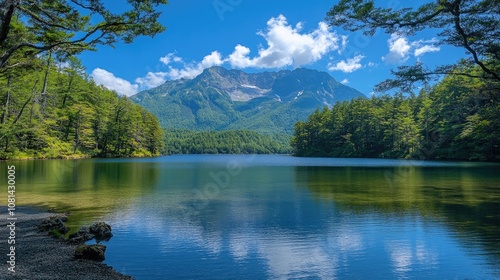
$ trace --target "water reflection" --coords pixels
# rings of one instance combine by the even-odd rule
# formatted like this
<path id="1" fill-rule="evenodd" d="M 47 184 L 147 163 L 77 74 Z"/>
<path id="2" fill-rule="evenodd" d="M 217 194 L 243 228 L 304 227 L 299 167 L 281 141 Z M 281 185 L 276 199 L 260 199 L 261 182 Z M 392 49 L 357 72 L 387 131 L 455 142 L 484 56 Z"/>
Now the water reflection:
<path id="1" fill-rule="evenodd" d="M 499 169 L 494 167 L 444 168 L 412 167 L 397 167 L 390 169 L 368 168 L 360 169 L 319 167 L 315 168 L 297 167 L 296 172 L 297 180 L 301 181 L 314 195 L 319 201 L 330 201 L 339 207 L 360 213 L 373 212 L 385 215 L 404 215 L 408 213 L 424 218 L 427 223 L 437 222 L 446 225 L 467 247 L 474 248 L 480 247 L 488 253 L 478 252 L 478 254 L 487 255 L 491 264 L 498 269 L 500 265 L 500 205 L 500 179 L 498 173 Z M 389 245 L 391 254 L 397 268 L 404 269 L 410 255 L 415 257 L 417 248 L 412 249 L 413 253 L 409 254 L 408 249 L 403 245 Z"/>
<path id="2" fill-rule="evenodd" d="M 156 244 L 160 260 L 157 266 L 146 260 L 139 267 L 146 266 L 161 278 L 192 279 L 202 275 L 204 279 L 253 279 L 260 278 L 283 279 L 297 278 L 330 279 L 343 278 L 375 279 L 428 277 L 437 278 L 490 278 L 498 273 L 498 226 L 494 223 L 484 223 L 477 211 L 489 204 L 498 207 L 495 201 L 497 177 L 483 170 L 435 170 L 415 167 L 391 168 L 292 167 L 288 166 L 272 167 L 250 166 L 232 181 L 231 185 L 208 203 L 206 207 L 196 215 L 182 215 L 194 190 L 206 182 L 202 174 L 222 170 L 215 167 L 200 172 L 201 180 L 191 187 L 180 179 L 176 182 L 184 186 L 182 191 L 172 186 L 166 195 L 155 194 L 155 198 L 148 197 L 130 208 L 132 213 L 141 213 L 125 218 L 119 214 L 114 218 L 120 229 L 128 235 L 126 240 L 112 240 L 109 253 L 117 258 L 126 252 L 114 250 L 136 241 L 145 246 L 144 242 L 133 238 L 141 232 L 147 234 L 148 243 Z M 398 180 L 388 181 L 387 174 L 399 174 Z M 138 271 L 131 270 L 140 279 L 157 279 L 149 275 L 142 278 Z M 155 207 L 145 210 L 141 208 L 147 200 Z M 127 259 L 109 263 L 119 268 Z M 444 194 L 436 195 L 431 189 L 446 190 Z M 497 213 L 492 211 L 491 218 L 498 219 Z M 170 204 L 159 203 L 169 198 Z M 196 264 L 187 269 L 185 263 Z M 484 232 L 482 228 L 488 228 L 490 232 Z"/>
<path id="3" fill-rule="evenodd" d="M 498 166 L 484 166 L 426 163 L 396 165 L 397 161 L 371 160 L 352 160 L 343 168 L 344 161 L 331 159 L 299 159 L 275 156 L 264 156 L 251 159 L 243 156 L 184 156 L 153 159 L 85 160 L 81 161 L 33 161 L 16 163 L 23 172 L 18 181 L 24 203 L 64 207 L 73 211 L 72 219 L 83 225 L 101 218 L 113 225 L 114 236 L 108 244 L 106 262 L 122 272 L 133 275 L 138 279 L 283 279 L 298 278 L 315 279 L 486 278 L 499 277 L 500 174 Z M 196 193 L 215 180 L 211 174 L 220 174 L 233 159 L 243 169 L 201 205 Z"/>
<path id="4" fill-rule="evenodd" d="M 72 214 L 68 223 L 72 232 L 77 230 L 80 226 L 85 225 L 98 219 L 106 214 L 117 210 L 136 198 L 151 192 L 157 184 L 159 173 L 156 163 L 146 163 L 127 160 L 118 160 L 111 162 L 107 160 L 84 159 L 82 160 L 45 160 L 23 161 L 9 161 L 9 165 L 16 165 L 16 188 L 19 205 L 36 205 L 56 208 L 60 211 L 71 211 Z M 0 162 L 0 169 L 4 167 L 8 163 Z"/>

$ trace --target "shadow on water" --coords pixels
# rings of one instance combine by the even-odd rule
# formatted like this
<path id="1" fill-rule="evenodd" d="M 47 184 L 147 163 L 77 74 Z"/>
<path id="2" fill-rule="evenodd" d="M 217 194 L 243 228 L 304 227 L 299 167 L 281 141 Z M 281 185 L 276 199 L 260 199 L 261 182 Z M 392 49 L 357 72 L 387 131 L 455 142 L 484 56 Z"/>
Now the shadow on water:
<path id="1" fill-rule="evenodd" d="M 425 167 L 352 168 L 348 167 L 295 167 L 295 174 L 298 185 L 303 186 L 308 189 L 317 200 L 326 203 L 334 202 L 335 206 L 357 213 L 372 213 L 401 216 L 410 215 L 417 215 L 428 221 L 435 221 L 446 224 L 466 247 L 479 247 L 485 250 L 492 265 L 500 268 L 500 189 L 500 169 L 496 167 L 471 167 L 467 168 L 453 167 L 443 167 L 437 168 Z"/>

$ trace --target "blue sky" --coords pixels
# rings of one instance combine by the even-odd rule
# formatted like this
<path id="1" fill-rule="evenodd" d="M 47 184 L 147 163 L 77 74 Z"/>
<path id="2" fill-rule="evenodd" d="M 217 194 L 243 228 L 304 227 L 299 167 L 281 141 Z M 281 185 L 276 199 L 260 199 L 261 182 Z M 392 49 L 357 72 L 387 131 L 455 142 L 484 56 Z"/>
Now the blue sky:
<path id="1" fill-rule="evenodd" d="M 207 67 L 218 65 L 231 69 L 240 69 L 248 72 L 273 71 L 303 67 L 327 72 L 339 81 L 355 88 L 368 95 L 372 93 L 374 85 L 391 76 L 390 70 L 400 65 L 406 65 L 421 61 L 430 66 L 455 62 L 466 54 L 462 49 L 436 45 L 436 31 L 428 30 L 411 37 L 379 32 L 372 37 L 363 36 L 361 32 L 353 33 L 334 27 L 329 27 L 325 20 L 326 14 L 335 2 L 315 0 L 309 2 L 294 0 L 171 0 L 169 5 L 161 7 L 162 15 L 159 21 L 167 27 L 166 31 L 152 38 L 146 37 L 137 38 L 132 44 L 118 44 L 113 48 L 103 45 L 95 52 L 84 52 L 80 57 L 88 72 L 96 82 L 127 96 L 157 86 L 168 80 L 194 77 Z M 376 1 L 382 7 L 407 7 L 409 0 Z M 419 5 L 430 1 L 414 0 L 410 5 Z"/>

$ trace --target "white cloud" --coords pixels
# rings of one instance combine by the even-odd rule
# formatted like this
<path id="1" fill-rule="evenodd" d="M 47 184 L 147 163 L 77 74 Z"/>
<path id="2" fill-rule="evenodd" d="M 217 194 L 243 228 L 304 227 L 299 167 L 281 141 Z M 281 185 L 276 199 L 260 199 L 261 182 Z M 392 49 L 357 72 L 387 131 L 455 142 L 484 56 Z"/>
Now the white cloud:
<path id="1" fill-rule="evenodd" d="M 160 84 L 167 79 L 193 78 L 200 74 L 204 69 L 214 66 L 219 66 L 225 63 L 229 63 L 234 68 L 240 68 L 240 69 L 252 67 L 259 68 L 279 68 L 287 66 L 299 67 L 320 60 L 331 51 L 340 50 L 339 40 L 343 49 L 347 43 L 347 37 L 338 35 L 330 30 L 327 24 L 323 22 L 319 23 L 317 28 L 308 33 L 301 32 L 303 27 L 303 23 L 298 23 L 294 27 L 289 24 L 285 16 L 281 15 L 270 19 L 267 23 L 267 28 L 265 32 L 256 33 L 266 39 L 267 47 L 258 49 L 258 55 L 254 57 L 250 57 L 251 49 L 240 44 L 236 45 L 233 52 L 224 58 L 219 51 L 214 51 L 210 54 L 204 57 L 201 62 L 185 63 L 183 59 L 175 55 L 175 53 L 170 53 L 160 58 L 161 62 L 170 68 L 167 72 L 148 73 L 147 77 L 139 78 L 135 81 L 142 87 L 148 87 L 155 84 Z M 171 66 L 172 62 L 181 63 L 179 67 Z"/>
<path id="2" fill-rule="evenodd" d="M 417 57 L 429 52 L 436 52 L 440 51 L 440 47 L 435 45 L 438 41 L 436 38 L 433 38 L 429 40 L 419 40 L 414 42 L 413 41 L 411 45 L 416 48 L 413 54 Z"/>
<path id="3" fill-rule="evenodd" d="M 251 67 L 256 63 L 247 56 L 250 54 L 251 50 L 248 48 L 239 44 L 238 44 L 232 54 L 229 55 L 228 60 L 232 67 L 239 68 L 244 68 Z"/>
<path id="4" fill-rule="evenodd" d="M 221 54 L 217 51 L 213 51 L 212 53 L 204 57 L 201 62 L 188 64 L 184 63 L 182 68 L 177 68 L 170 66 L 168 71 L 165 76 L 166 76 L 173 80 L 177 79 L 186 78 L 193 78 L 202 73 L 204 69 L 209 68 L 213 66 L 218 66 L 223 65 L 224 61 Z"/>
<path id="5" fill-rule="evenodd" d="M 440 51 L 440 47 L 437 46 L 427 45 L 416 49 L 414 53 L 415 56 L 417 57 L 424 54 L 428 52 L 436 52 Z"/>
<path id="6" fill-rule="evenodd" d="M 267 31 L 256 33 L 261 36 L 266 40 L 267 48 L 259 48 L 257 57 L 249 58 L 250 50 L 247 46 L 237 45 L 234 50 L 233 53 L 229 55 L 228 60 L 232 67 L 239 68 L 253 67 L 260 68 L 278 68 L 288 66 L 298 67 L 304 65 L 320 60 L 325 55 L 332 51 L 339 49 L 339 39 L 346 40 L 331 31 L 327 24 L 323 22 L 318 23 L 318 28 L 309 33 L 300 33 L 304 24 L 298 23 L 294 28 L 289 24 L 285 16 L 281 15 L 270 19 L 267 23 Z"/>
<path id="7" fill-rule="evenodd" d="M 290 25 L 284 15 L 269 19 L 266 30 L 256 33 L 265 39 L 266 47 L 259 47 L 255 56 L 251 57 L 251 49 L 240 44 L 236 45 L 232 53 L 225 57 L 218 51 L 214 51 L 198 62 L 186 63 L 184 59 L 176 55 L 176 52 L 169 53 L 159 59 L 162 64 L 168 67 L 167 71 L 148 72 L 146 76 L 137 78 L 134 84 L 116 77 L 111 73 L 101 69 L 94 70 L 100 83 L 121 93 L 129 95 L 135 93 L 140 89 L 148 89 L 162 84 L 168 79 L 174 80 L 184 78 L 193 78 L 202 73 L 204 69 L 229 63 L 233 68 L 280 68 L 288 66 L 298 67 L 312 63 L 320 60 L 333 51 L 343 52 L 348 42 L 347 36 L 341 36 L 331 31 L 328 25 L 324 22 L 320 22 L 315 30 L 308 32 L 302 32 L 303 24 L 299 22 L 294 26 Z M 357 64 L 361 58 L 356 57 L 353 61 L 344 62 L 346 66 L 340 64 L 339 67 L 347 67 L 347 71 L 352 72 L 362 66 Z"/>
<path id="8" fill-rule="evenodd" d="M 132 84 L 128 81 L 121 78 L 117 77 L 112 73 L 100 68 L 97 68 L 92 71 L 91 76 L 97 85 L 102 85 L 111 90 L 113 90 L 122 95 L 130 96 L 136 94 L 138 91 L 139 86 L 136 84 Z"/>
<path id="9" fill-rule="evenodd" d="M 337 51 L 340 53 L 345 50 L 347 46 L 349 41 L 348 40 L 348 36 L 342 35 L 341 38 L 342 39 L 341 48 Z"/>
<path id="10" fill-rule="evenodd" d="M 388 42 L 389 48 L 389 52 L 386 56 L 382 57 L 382 60 L 387 62 L 391 64 L 397 64 L 406 61 L 409 57 L 409 52 L 411 47 L 406 37 L 401 36 L 397 34 L 392 34 Z"/>
<path id="11" fill-rule="evenodd" d="M 419 48 L 415 50 L 415 56 L 420 56 L 426 53 L 431 52 L 437 52 L 441 50 L 441 48 L 439 47 L 427 45 Z"/>
<path id="12" fill-rule="evenodd" d="M 134 81 L 141 86 L 139 87 L 147 89 L 151 88 L 156 87 L 166 82 L 166 78 L 165 77 L 169 74 L 166 72 L 148 72 L 146 76 L 141 78 L 138 78 Z"/>
<path id="13" fill-rule="evenodd" d="M 160 60 L 163 64 L 168 65 L 172 62 L 178 62 L 176 63 L 182 62 L 182 58 L 179 57 L 174 54 L 176 53 L 170 53 L 165 56 L 160 58 Z"/>
<path id="14" fill-rule="evenodd" d="M 339 83 L 341 83 L 345 85 L 346 85 L 350 82 L 349 81 L 348 79 L 344 79 Z"/>
<path id="15" fill-rule="evenodd" d="M 221 55 L 218 51 L 213 51 L 211 54 L 204 57 L 200 64 L 198 64 L 198 68 L 202 68 L 200 72 L 201 73 L 205 68 L 209 68 L 209 67 L 222 65 L 224 62 Z"/>
<path id="16" fill-rule="evenodd" d="M 404 62 L 408 59 L 413 48 L 413 56 L 418 57 L 429 52 L 436 52 L 440 51 L 440 47 L 435 45 L 438 41 L 435 37 L 429 40 L 420 40 L 412 42 L 409 42 L 408 38 L 397 34 L 392 34 L 388 41 L 389 49 L 389 53 L 381 59 L 391 64 L 396 64 Z"/>
<path id="17" fill-rule="evenodd" d="M 365 57 L 362 55 L 358 55 L 352 58 L 346 60 L 348 61 L 342 60 L 340 61 L 335 64 L 331 63 L 329 63 L 328 68 L 328 70 L 333 71 L 341 71 L 345 73 L 350 73 L 362 68 L 362 64 L 359 62 Z"/>

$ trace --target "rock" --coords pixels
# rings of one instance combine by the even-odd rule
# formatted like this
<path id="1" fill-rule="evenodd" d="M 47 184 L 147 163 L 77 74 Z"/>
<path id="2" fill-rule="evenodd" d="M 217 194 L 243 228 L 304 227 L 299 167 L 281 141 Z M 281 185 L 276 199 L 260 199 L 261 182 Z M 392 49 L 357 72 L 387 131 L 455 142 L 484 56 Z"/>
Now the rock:
<path id="1" fill-rule="evenodd" d="M 83 243 L 87 241 L 92 240 L 94 237 L 94 235 L 90 233 L 88 228 L 84 227 L 82 227 L 76 232 L 69 235 L 68 240 L 69 243 Z"/>
<path id="2" fill-rule="evenodd" d="M 101 244 L 95 244 L 93 245 L 79 245 L 76 249 L 74 255 L 75 259 L 86 259 L 101 262 L 105 260 L 105 256 L 106 246 Z"/>
<path id="3" fill-rule="evenodd" d="M 64 215 L 59 215 L 55 216 L 52 216 L 42 221 L 42 222 L 38 227 L 39 231 L 48 232 L 52 235 L 56 237 L 60 237 L 67 233 L 70 230 L 63 223 L 67 221 L 67 217 Z"/>
<path id="4" fill-rule="evenodd" d="M 111 226 L 107 224 L 104 222 L 99 222 L 92 224 L 89 228 L 89 230 L 90 234 L 94 235 L 96 239 L 97 243 L 98 242 L 102 240 L 108 241 L 113 235 L 111 232 Z"/>

